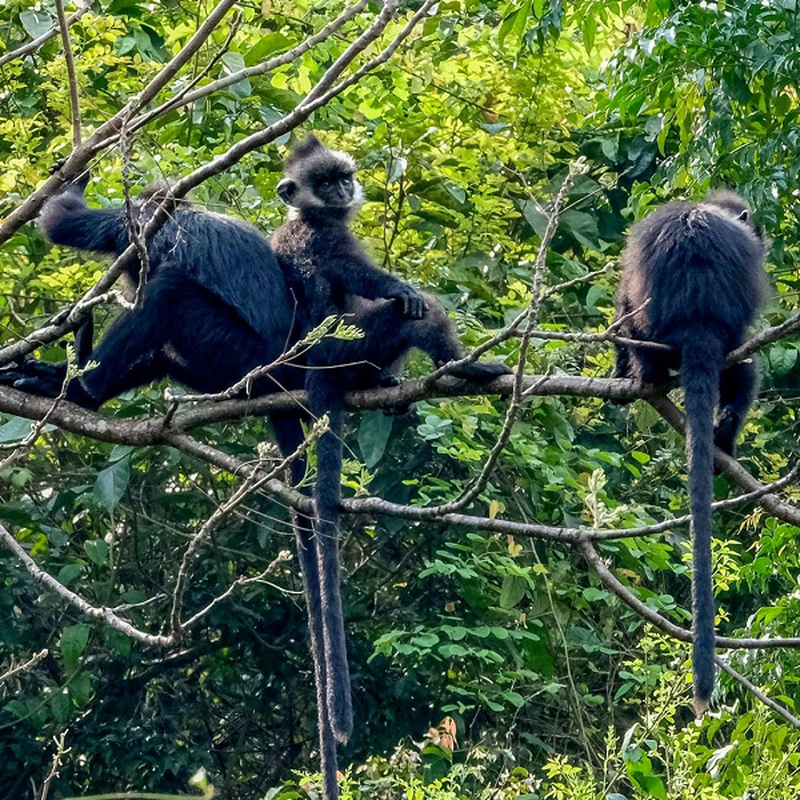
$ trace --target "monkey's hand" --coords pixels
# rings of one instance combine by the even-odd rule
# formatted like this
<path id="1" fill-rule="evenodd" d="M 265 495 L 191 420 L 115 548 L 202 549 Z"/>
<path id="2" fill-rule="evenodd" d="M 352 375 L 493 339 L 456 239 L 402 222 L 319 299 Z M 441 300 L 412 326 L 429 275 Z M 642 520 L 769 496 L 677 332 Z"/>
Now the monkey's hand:
<path id="1" fill-rule="evenodd" d="M 390 292 L 386 297 L 395 300 L 402 304 L 403 312 L 404 316 L 413 319 L 420 319 L 424 318 L 428 310 L 428 305 L 424 297 L 412 287 L 407 284 L 401 284 Z"/>
<path id="2" fill-rule="evenodd" d="M 63 186 L 60 191 L 63 192 L 70 191 L 77 193 L 83 194 L 91 177 L 89 168 L 87 166 L 77 177 Z M 49 171 L 52 176 L 60 171 L 68 159 L 65 157 L 55 162 Z"/>

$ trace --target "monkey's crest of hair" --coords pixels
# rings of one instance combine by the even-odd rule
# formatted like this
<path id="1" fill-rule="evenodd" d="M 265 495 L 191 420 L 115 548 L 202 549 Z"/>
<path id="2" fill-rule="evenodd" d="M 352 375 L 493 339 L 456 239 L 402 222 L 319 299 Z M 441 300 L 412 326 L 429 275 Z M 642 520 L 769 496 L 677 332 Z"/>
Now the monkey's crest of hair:
<path id="1" fill-rule="evenodd" d="M 313 171 L 319 171 L 340 167 L 354 173 L 358 170 L 355 161 L 347 152 L 327 148 L 315 135 L 311 135 L 295 147 L 285 161 L 284 167 L 287 174 L 295 174 L 298 164 L 302 164 L 304 174 Z"/>

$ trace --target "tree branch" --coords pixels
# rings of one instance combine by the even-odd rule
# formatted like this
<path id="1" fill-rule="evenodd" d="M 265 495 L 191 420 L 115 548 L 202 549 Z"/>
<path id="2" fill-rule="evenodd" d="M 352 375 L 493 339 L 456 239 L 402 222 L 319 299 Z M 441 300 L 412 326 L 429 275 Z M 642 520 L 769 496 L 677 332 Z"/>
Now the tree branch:
<path id="1" fill-rule="evenodd" d="M 90 159 L 98 150 L 97 146 L 113 133 L 117 133 L 124 121 L 149 102 L 170 82 L 210 36 L 237 0 L 221 0 L 186 44 L 159 72 L 137 96 L 133 98 L 109 120 L 98 128 L 86 142 L 73 150 L 59 170 L 51 176 L 16 209 L 7 216 L 0 228 L 0 244 L 9 239 L 21 226 L 35 217 L 45 200 L 65 184 L 75 179 L 86 167 Z"/>
<path id="2" fill-rule="evenodd" d="M 172 203 L 209 178 L 228 169 L 250 152 L 293 130 L 314 112 L 355 82 L 352 78 L 361 77 L 387 59 L 408 35 L 413 26 L 409 23 L 385 49 L 354 75 L 334 86 L 335 80 L 352 61 L 376 39 L 389 23 L 398 0 L 387 0 L 372 26 L 359 36 L 322 76 L 311 92 L 315 98 L 305 98 L 289 113 L 271 125 L 239 141 L 228 150 L 177 181 L 149 220 L 143 232 L 145 240 L 151 239 L 167 220 Z M 76 306 L 56 316 L 50 323 L 19 341 L 0 349 L 0 365 L 30 352 L 38 346 L 54 341 L 75 328 L 87 312 L 86 303 L 110 288 L 125 268 L 135 259 L 137 251 L 135 244 L 131 244 L 117 257 L 97 284 L 85 294 Z M 0 228 L 0 244 L 16 229 L 38 211 L 45 198 L 65 180 L 71 179 L 84 167 L 88 157 L 84 151 L 93 147 L 101 134 L 115 132 L 124 123 L 125 113 L 142 105 L 142 97 L 152 97 L 152 87 L 168 68 L 164 68 L 138 98 L 133 100 L 70 156 L 58 172 L 9 216 Z M 226 10 L 235 0 L 223 0 L 193 38 L 199 38 L 202 30 L 204 42 L 214 28 L 206 29 L 215 14 L 218 25 L 222 7 Z M 189 47 L 188 43 L 181 52 L 182 58 Z M 420 17 L 414 14 L 414 25 Z"/>
<path id="3" fill-rule="evenodd" d="M 68 29 L 69 25 L 64 10 L 63 0 L 55 0 L 57 16 L 59 25 L 63 48 L 69 87 L 70 106 L 73 131 L 73 147 L 78 147 L 81 142 L 81 115 L 79 102 L 78 87 L 74 58 Z"/>
<path id="4" fill-rule="evenodd" d="M 163 647 L 170 647 L 176 643 L 172 636 L 162 636 L 150 634 L 138 629 L 106 607 L 94 607 L 86 600 L 70 590 L 38 566 L 10 532 L 0 523 L 0 540 L 8 549 L 12 551 L 35 581 L 54 592 L 71 605 L 89 617 L 103 622 L 145 645 Z"/>
<path id="5" fill-rule="evenodd" d="M 48 41 L 58 35 L 61 29 L 59 24 L 44 33 L 30 42 L 14 50 L 7 53 L 0 57 L 0 67 L 1 67 L 13 60 L 26 56 L 35 51 Z M 85 0 L 73 14 L 66 18 L 66 23 L 67 27 L 80 20 L 91 7 L 95 0 Z"/>

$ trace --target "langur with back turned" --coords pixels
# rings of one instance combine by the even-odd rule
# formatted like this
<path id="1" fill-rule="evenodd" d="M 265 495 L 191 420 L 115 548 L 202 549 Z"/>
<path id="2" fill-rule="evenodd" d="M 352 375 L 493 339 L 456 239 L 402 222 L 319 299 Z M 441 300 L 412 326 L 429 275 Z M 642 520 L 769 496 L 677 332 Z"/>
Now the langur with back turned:
<path id="1" fill-rule="evenodd" d="M 633 227 L 623 257 L 623 275 L 617 299 L 618 316 L 628 315 L 619 331 L 621 336 L 668 345 L 672 351 L 618 344 L 615 375 L 657 384 L 668 380 L 670 370 L 677 368 L 684 393 L 687 425 L 686 450 L 688 461 L 693 559 L 692 586 L 694 702 L 698 717 L 708 708 L 715 672 L 715 605 L 712 582 L 711 554 L 714 444 L 730 455 L 734 453 L 736 440 L 757 391 L 758 375 L 750 360 L 726 366 L 727 355 L 741 345 L 766 292 L 767 283 L 763 265 L 765 247 L 760 228 L 753 221 L 747 204 L 734 192 L 721 191 L 709 195 L 701 203 L 677 202 L 666 204 Z"/>

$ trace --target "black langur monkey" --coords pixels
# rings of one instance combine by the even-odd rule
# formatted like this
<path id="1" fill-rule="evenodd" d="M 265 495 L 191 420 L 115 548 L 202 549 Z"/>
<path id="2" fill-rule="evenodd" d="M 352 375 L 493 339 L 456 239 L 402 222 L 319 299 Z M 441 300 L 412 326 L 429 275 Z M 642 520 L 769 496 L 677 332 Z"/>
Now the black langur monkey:
<path id="1" fill-rule="evenodd" d="M 177 203 L 169 220 L 148 243 L 149 274 L 138 309 L 123 311 L 90 354 L 91 323 L 78 335 L 78 364 L 91 360 L 99 365 L 68 385 L 67 399 L 93 410 L 124 391 L 168 376 L 198 392 L 222 392 L 254 368 L 270 363 L 332 313 L 364 332 L 363 338 L 350 341 L 327 338 L 307 352 L 303 361 L 286 364 L 253 383 L 251 396 L 307 387 L 312 415 L 329 414 L 330 432 L 321 437 L 317 449 L 316 520 L 300 519 L 296 527 L 298 551 L 308 608 L 310 643 L 317 687 L 320 746 L 325 800 L 338 799 L 336 739 L 347 740 L 353 724 L 339 580 L 337 528 L 340 493 L 342 401 L 344 391 L 392 382 L 391 368 L 414 346 L 428 353 L 437 365 L 459 358 L 461 351 L 447 316 L 431 299 L 373 265 L 346 224 L 361 199 L 350 157 L 327 149 L 313 137 L 297 148 L 288 160 L 279 192 L 294 216 L 274 234 L 273 249 L 254 227 L 229 217 L 196 210 L 187 203 Z M 54 243 L 118 256 L 130 243 L 125 209 L 89 209 L 83 197 L 87 175 L 46 202 L 40 217 L 41 228 Z M 65 364 L 47 364 L 28 357 L 0 374 L 0 383 L 50 397 L 59 394 L 66 373 Z M 303 440 L 304 410 L 269 415 L 282 454 L 292 454 Z M 510 371 L 498 363 L 473 363 L 452 372 L 463 378 L 486 381 Z M 141 193 L 133 208 L 140 222 L 145 223 L 158 200 L 158 189 Z M 291 463 L 292 480 L 297 485 L 305 475 L 305 461 L 299 458 Z M 128 270 L 129 283 L 138 284 L 139 263 Z"/>
<path id="2" fill-rule="evenodd" d="M 285 163 L 285 177 L 279 184 L 277 192 L 290 209 L 289 220 L 272 235 L 271 244 L 303 311 L 301 335 L 332 315 L 339 315 L 363 332 L 363 338 L 348 340 L 328 338 L 310 350 L 305 360 L 309 369 L 305 384 L 312 415 L 329 414 L 329 431 L 318 440 L 314 527 L 318 560 L 323 624 L 324 670 L 317 688 L 326 690 L 319 703 L 328 705 L 328 722 L 336 739 L 346 743 L 352 730 L 351 696 L 340 588 L 337 523 L 339 518 L 343 398 L 346 391 L 392 381 L 391 369 L 412 347 L 426 352 L 437 366 L 461 357 L 461 350 L 448 319 L 440 307 L 410 286 L 374 265 L 347 225 L 360 205 L 362 195 L 353 160 L 345 153 L 328 149 L 312 136 L 297 146 Z M 504 365 L 494 362 L 471 363 L 452 372 L 459 377 L 484 382 L 510 372 Z M 325 800 L 338 798 L 334 761 L 328 752 L 328 764 L 322 758 Z"/>
<path id="3" fill-rule="evenodd" d="M 715 672 L 715 603 L 713 595 L 711 553 L 714 444 L 733 455 L 737 436 L 757 392 L 758 375 L 751 361 L 725 366 L 726 355 L 741 345 L 767 290 L 767 279 L 762 265 L 765 247 L 760 228 L 753 221 L 747 204 L 734 192 L 722 191 L 711 194 L 700 203 L 676 202 L 665 205 L 634 226 L 622 257 L 623 273 L 617 299 L 618 316 L 627 315 L 646 305 L 622 323 L 621 336 L 669 345 L 672 352 L 618 344 L 614 377 L 628 377 L 655 384 L 667 381 L 670 369 L 678 369 L 684 393 L 687 425 L 686 448 L 688 464 L 693 546 L 693 578 L 692 582 L 694 703 L 698 717 L 708 708 Z"/>
<path id="4" fill-rule="evenodd" d="M 231 217 L 199 211 L 181 201 L 148 244 L 149 272 L 138 309 L 123 311 L 96 348 L 88 354 L 86 342 L 91 339 L 91 322 L 78 332 L 78 361 L 93 360 L 99 365 L 69 385 L 67 399 L 93 410 L 124 391 L 167 376 L 200 392 L 220 392 L 252 369 L 278 357 L 291 337 L 294 321 L 294 302 L 285 278 L 265 238 L 255 227 Z M 52 243 L 118 256 L 130 243 L 125 209 L 89 209 L 83 196 L 88 174 L 45 203 L 38 223 Z M 3 374 L 2 382 L 39 394 L 57 395 L 64 377 L 64 365 L 50 365 L 28 359 Z M 132 210 L 141 223 L 146 222 L 158 201 L 159 187 L 141 193 Z M 140 267 L 138 259 L 126 272 L 127 283 L 137 286 Z M 263 380 L 253 391 L 255 395 L 278 390 L 274 380 Z M 283 386 L 284 378 L 292 388 L 302 388 L 302 376 L 274 375 Z"/>

